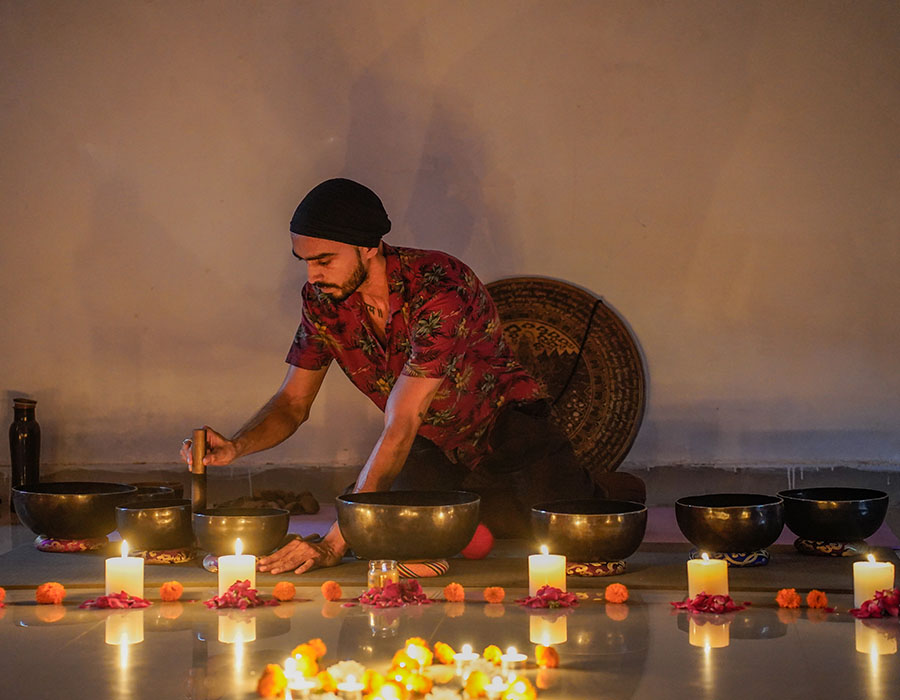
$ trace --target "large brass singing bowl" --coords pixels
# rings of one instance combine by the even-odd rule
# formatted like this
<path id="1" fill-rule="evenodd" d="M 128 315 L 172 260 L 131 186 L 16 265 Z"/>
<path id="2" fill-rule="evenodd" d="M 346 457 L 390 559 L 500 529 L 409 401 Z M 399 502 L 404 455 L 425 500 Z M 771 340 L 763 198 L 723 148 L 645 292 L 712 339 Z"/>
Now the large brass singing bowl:
<path id="1" fill-rule="evenodd" d="M 104 537 L 116 529 L 115 507 L 129 500 L 138 489 L 134 486 L 118 483 L 96 482 L 47 482 L 30 486 L 12 488 L 12 498 L 15 511 L 22 522 L 35 533 L 61 539 L 83 539 Z"/>
<path id="2" fill-rule="evenodd" d="M 549 502 L 532 506 L 531 518 L 536 544 L 546 544 L 551 553 L 564 554 L 568 560 L 578 562 L 597 562 L 622 560 L 632 555 L 639 547 L 645 534 L 647 519 L 647 509 L 643 504 L 626 501 L 592 499 Z"/>
<path id="3" fill-rule="evenodd" d="M 685 537 L 700 550 L 712 553 L 741 553 L 752 552 L 769 546 L 775 542 L 783 530 L 784 522 L 784 507 L 781 497 L 758 494 L 723 493 L 692 496 L 678 499 L 675 508 L 678 526 Z"/>
<path id="4" fill-rule="evenodd" d="M 265 555 L 270 553 L 282 543 L 288 530 L 290 515 L 289 510 L 274 508 L 210 508 L 192 513 L 193 530 L 198 546 L 205 551 L 217 555 L 235 554 L 236 539 L 240 538 L 244 554 Z"/>
<path id="5" fill-rule="evenodd" d="M 165 499 L 153 499 L 128 502 L 116 508 L 116 519 L 118 531 L 127 542 L 131 550 L 164 550 L 182 548 L 191 546 L 193 541 L 191 510 L 191 501 L 184 499 Z"/>
<path id="6" fill-rule="evenodd" d="M 806 539 L 830 542 L 850 542 L 862 540 L 874 534 L 884 521 L 888 508 L 889 498 L 887 493 L 875 489 L 840 487 L 815 487 L 781 491 L 777 495 L 784 500 L 786 526 L 797 536 Z"/>
<path id="7" fill-rule="evenodd" d="M 480 497 L 474 493 L 451 491 L 392 491 L 356 493 L 340 496 L 336 499 L 337 517 L 341 532 L 356 556 L 365 559 L 393 559 L 397 560 L 440 559 L 456 555 L 469 543 L 478 525 Z"/>

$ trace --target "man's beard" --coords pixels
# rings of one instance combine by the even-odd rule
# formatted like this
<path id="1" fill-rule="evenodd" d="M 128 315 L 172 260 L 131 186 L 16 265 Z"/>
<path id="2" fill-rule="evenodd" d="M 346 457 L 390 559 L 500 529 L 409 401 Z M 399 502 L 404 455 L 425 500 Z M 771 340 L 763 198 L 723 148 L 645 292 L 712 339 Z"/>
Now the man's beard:
<path id="1" fill-rule="evenodd" d="M 357 290 L 367 279 L 367 271 L 363 264 L 359 250 L 356 250 L 357 260 L 357 265 L 350 277 L 343 285 L 315 285 L 321 292 L 335 302 L 341 302 L 345 300 Z M 327 291 L 333 289 L 337 291 Z"/>

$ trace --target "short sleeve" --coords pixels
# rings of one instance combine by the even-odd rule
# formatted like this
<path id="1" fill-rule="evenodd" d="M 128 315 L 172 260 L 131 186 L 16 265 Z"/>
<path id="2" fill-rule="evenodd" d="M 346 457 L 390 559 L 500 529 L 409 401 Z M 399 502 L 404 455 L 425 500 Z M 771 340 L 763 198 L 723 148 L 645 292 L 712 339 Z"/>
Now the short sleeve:
<path id="1" fill-rule="evenodd" d="M 297 367 L 310 370 L 317 370 L 328 366 L 333 358 L 328 346 L 327 338 L 328 332 L 324 325 L 318 322 L 309 302 L 305 295 L 301 309 L 301 320 L 286 359 L 286 362 Z"/>
<path id="2" fill-rule="evenodd" d="M 402 370 L 402 374 L 415 377 L 438 378 L 446 376 L 452 367 L 455 356 L 459 353 L 460 342 L 464 339 L 464 303 L 457 291 L 450 289 L 440 291 L 426 300 L 409 319 L 409 338 L 411 349 L 408 359 Z"/>

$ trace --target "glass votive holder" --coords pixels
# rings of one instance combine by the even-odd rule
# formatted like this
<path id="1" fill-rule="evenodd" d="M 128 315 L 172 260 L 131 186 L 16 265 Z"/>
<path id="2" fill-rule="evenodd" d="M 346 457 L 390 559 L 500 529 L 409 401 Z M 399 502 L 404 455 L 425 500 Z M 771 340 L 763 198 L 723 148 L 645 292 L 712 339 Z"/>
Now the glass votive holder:
<path id="1" fill-rule="evenodd" d="M 382 588 L 388 583 L 398 583 L 400 579 L 397 561 L 395 560 L 378 559 L 380 560 L 370 560 L 369 565 L 367 581 L 369 588 L 377 587 Z"/>

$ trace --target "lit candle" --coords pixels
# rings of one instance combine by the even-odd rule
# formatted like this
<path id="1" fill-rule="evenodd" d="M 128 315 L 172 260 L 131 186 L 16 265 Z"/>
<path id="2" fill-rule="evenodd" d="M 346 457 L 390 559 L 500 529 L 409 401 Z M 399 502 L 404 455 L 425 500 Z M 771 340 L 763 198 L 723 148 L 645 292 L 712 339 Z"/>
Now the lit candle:
<path id="1" fill-rule="evenodd" d="M 456 666 L 457 675 L 462 676 L 464 679 L 468 674 L 468 668 L 474 661 L 478 659 L 480 655 L 477 653 L 473 652 L 471 644 L 464 644 L 461 651 L 454 654 L 454 659 Z"/>
<path id="2" fill-rule="evenodd" d="M 894 565 L 889 562 L 876 562 L 873 554 L 868 554 L 868 561 L 853 563 L 854 607 L 858 608 L 867 600 L 874 598 L 874 592 L 894 588 Z"/>
<path id="3" fill-rule="evenodd" d="M 704 552 L 701 559 L 692 559 L 687 562 L 688 584 L 688 596 L 692 598 L 701 593 L 705 593 L 709 595 L 729 595 L 727 561 L 711 559 Z"/>
<path id="4" fill-rule="evenodd" d="M 348 674 L 343 682 L 337 684 L 337 689 L 344 700 L 361 700 L 362 696 L 362 692 L 365 686 L 362 683 L 358 682 L 355 676 Z"/>
<path id="5" fill-rule="evenodd" d="M 218 558 L 218 594 L 222 595 L 237 581 L 249 580 L 251 589 L 256 587 L 256 557 L 250 554 L 244 555 L 240 538 L 235 540 L 235 555 L 223 555 Z"/>
<path id="6" fill-rule="evenodd" d="M 514 671 L 522 667 L 527 658 L 525 654 L 519 653 L 515 647 L 510 646 L 505 654 L 501 654 L 501 672 L 508 676 L 512 675 Z"/>
<path id="7" fill-rule="evenodd" d="M 112 612 L 105 620 L 105 643 L 109 645 L 129 645 L 144 642 L 144 609 L 137 609 Z"/>
<path id="8" fill-rule="evenodd" d="M 490 683 L 484 687 L 488 700 L 497 700 L 506 689 L 507 689 L 508 685 L 500 676 L 494 676 Z"/>
<path id="9" fill-rule="evenodd" d="M 220 614 L 218 617 L 218 642 L 226 644 L 236 644 L 255 641 L 256 637 L 256 618 L 252 616 L 240 616 L 228 614 Z"/>
<path id="10" fill-rule="evenodd" d="M 562 555 L 552 555 L 548 553 L 548 548 L 542 544 L 540 548 L 541 554 L 529 556 L 528 566 L 529 570 L 529 595 L 533 597 L 542 586 L 547 585 L 566 591 L 566 557 Z"/>
<path id="11" fill-rule="evenodd" d="M 105 579 L 105 595 L 117 594 L 124 591 L 130 596 L 143 598 L 144 592 L 144 560 L 139 557 L 128 557 L 128 543 L 123 538 L 121 546 L 121 556 L 106 559 Z"/>
<path id="12" fill-rule="evenodd" d="M 897 639 L 891 634 L 893 630 L 888 626 L 879 624 L 881 620 L 869 620 L 865 621 L 858 619 L 855 622 L 855 639 L 857 652 L 875 655 L 885 655 L 896 654 L 898 649 Z"/>
<path id="13" fill-rule="evenodd" d="M 730 628 L 731 622 L 726 622 L 723 624 L 713 624 L 708 622 L 704 624 L 698 624 L 692 616 L 689 622 L 689 641 L 690 645 L 706 649 L 723 648 L 728 646 L 730 642 Z"/>
<path id="14" fill-rule="evenodd" d="M 567 642 L 567 619 L 564 615 L 554 619 L 543 615 L 533 614 L 529 618 L 530 639 L 531 643 L 545 646 L 549 646 L 561 644 Z"/>

